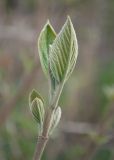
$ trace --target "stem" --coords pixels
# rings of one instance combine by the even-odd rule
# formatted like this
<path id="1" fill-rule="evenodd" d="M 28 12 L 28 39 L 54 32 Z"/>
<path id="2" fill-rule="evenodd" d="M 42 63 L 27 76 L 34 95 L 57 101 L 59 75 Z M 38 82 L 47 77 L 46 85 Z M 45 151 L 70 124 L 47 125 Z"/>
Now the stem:
<path id="1" fill-rule="evenodd" d="M 43 152 L 48 140 L 49 139 L 42 136 L 41 135 L 38 139 L 35 151 L 34 155 L 33 160 L 40 160 Z"/>
<path id="2" fill-rule="evenodd" d="M 44 122 L 43 130 L 42 134 L 39 138 L 37 142 L 37 143 L 34 155 L 33 160 L 41 160 L 42 155 L 48 140 L 49 139 L 48 134 L 50 126 L 51 119 L 52 115 L 51 117 L 52 113 L 52 110 L 48 109 L 50 110 L 47 110 Z"/>
<path id="3" fill-rule="evenodd" d="M 57 93 L 52 104 L 49 105 L 51 106 L 47 109 L 44 121 L 43 130 L 42 134 L 39 138 L 37 143 L 34 155 L 33 160 L 41 160 L 42 155 L 46 145 L 49 138 L 48 135 L 49 137 L 49 130 L 51 126 L 52 117 L 54 109 L 57 107 L 58 103 L 63 87 L 64 84 L 62 83 L 59 87 L 57 91 Z"/>

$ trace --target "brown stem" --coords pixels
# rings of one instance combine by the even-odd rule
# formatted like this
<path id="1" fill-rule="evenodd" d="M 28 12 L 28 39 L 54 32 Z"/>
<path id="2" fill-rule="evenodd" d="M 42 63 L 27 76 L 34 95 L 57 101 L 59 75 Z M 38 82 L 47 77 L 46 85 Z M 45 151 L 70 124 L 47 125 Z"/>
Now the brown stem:
<path id="1" fill-rule="evenodd" d="M 43 152 L 47 143 L 47 142 L 49 138 L 48 139 L 48 134 L 51 122 L 52 118 L 51 119 L 53 110 L 50 108 L 49 108 L 46 113 L 46 114 L 44 122 L 43 131 L 42 136 L 39 137 L 36 147 L 34 155 L 33 160 L 40 160 Z"/>
<path id="2" fill-rule="evenodd" d="M 43 152 L 48 140 L 48 138 L 42 136 L 41 135 L 38 139 L 35 151 L 34 155 L 33 160 L 40 160 Z"/>

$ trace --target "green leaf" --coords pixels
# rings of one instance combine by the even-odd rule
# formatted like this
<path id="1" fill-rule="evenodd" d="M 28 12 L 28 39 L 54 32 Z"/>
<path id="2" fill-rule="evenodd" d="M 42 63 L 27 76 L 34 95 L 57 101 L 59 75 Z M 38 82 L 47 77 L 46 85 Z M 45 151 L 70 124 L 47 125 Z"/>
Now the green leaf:
<path id="1" fill-rule="evenodd" d="M 75 66 L 76 61 L 78 53 L 78 47 L 77 40 L 73 25 L 71 21 L 70 17 L 68 17 L 66 22 L 60 32 L 57 36 L 53 43 L 50 47 L 49 62 L 50 73 L 52 74 L 55 80 L 59 83 L 63 81 L 63 80 L 67 80 L 70 75 L 72 72 Z"/>
<path id="2" fill-rule="evenodd" d="M 56 90 L 58 86 L 59 83 L 57 81 L 54 77 L 52 73 L 50 71 L 50 79 L 51 83 L 50 94 L 50 100 L 52 100 L 53 99 L 55 94 L 56 94 Z"/>
<path id="3" fill-rule="evenodd" d="M 31 105 L 31 104 L 35 98 L 37 98 L 41 100 L 43 104 L 44 100 L 43 99 L 38 92 L 34 89 L 33 89 L 30 94 L 29 97 L 29 105 Z"/>
<path id="4" fill-rule="evenodd" d="M 29 104 L 31 112 L 34 118 L 38 124 L 40 130 L 39 133 L 41 133 L 43 128 L 44 116 L 45 113 L 44 108 L 44 102 L 42 98 L 35 89 L 33 89 L 29 96 Z"/>
<path id="5" fill-rule="evenodd" d="M 42 100 L 37 98 L 37 96 L 32 102 L 30 106 L 30 109 L 33 115 L 33 116 L 40 126 L 42 130 L 43 127 L 44 117 L 45 110 L 44 112 L 44 106 Z"/>
<path id="6" fill-rule="evenodd" d="M 49 56 L 49 47 L 53 42 L 56 37 L 56 34 L 53 28 L 49 22 L 50 21 L 48 21 L 42 30 L 39 37 L 38 44 L 39 53 L 41 65 L 43 70 L 46 75 L 49 75 L 49 68 L 48 64 L 49 64 L 48 60 Z"/>
<path id="7" fill-rule="evenodd" d="M 57 107 L 54 112 L 53 114 L 52 121 L 49 133 L 52 134 L 53 130 L 55 129 L 59 122 L 61 117 L 61 112 L 62 114 L 61 109 L 60 107 Z"/>

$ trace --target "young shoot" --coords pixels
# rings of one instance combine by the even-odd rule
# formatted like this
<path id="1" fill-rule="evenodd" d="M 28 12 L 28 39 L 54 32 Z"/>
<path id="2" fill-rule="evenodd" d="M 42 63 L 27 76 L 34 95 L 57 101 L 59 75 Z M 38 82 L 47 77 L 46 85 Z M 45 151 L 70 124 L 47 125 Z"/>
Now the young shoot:
<path id="1" fill-rule="evenodd" d="M 76 35 L 73 25 L 69 16 L 59 33 L 57 35 L 56 33 L 51 25 L 49 21 L 47 21 L 40 34 L 38 41 L 38 49 L 41 65 L 44 72 L 50 85 L 49 86 L 49 105 L 45 110 L 44 104 L 45 104 L 43 99 L 40 95 L 36 90 L 32 90 L 32 91 L 29 96 L 29 104 L 31 112 L 37 123 L 39 128 L 38 136 L 38 140 L 36 148 L 34 155 L 33 160 L 40 160 L 48 140 L 53 131 L 57 126 L 60 120 L 61 116 L 61 108 L 58 104 L 61 93 L 64 85 L 67 80 L 70 76 L 74 69 L 76 63 L 78 52 L 78 47 Z"/>

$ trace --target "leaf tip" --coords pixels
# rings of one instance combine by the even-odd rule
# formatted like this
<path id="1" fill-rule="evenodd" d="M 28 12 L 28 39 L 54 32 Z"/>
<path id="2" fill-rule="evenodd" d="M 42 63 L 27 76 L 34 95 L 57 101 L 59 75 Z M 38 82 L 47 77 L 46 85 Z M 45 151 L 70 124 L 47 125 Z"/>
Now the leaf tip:
<path id="1" fill-rule="evenodd" d="M 67 20 L 71 21 L 71 19 L 69 15 L 67 15 Z"/>
<path id="2" fill-rule="evenodd" d="M 48 20 L 47 18 L 47 23 L 45 24 L 50 24 L 49 18 Z"/>
<path id="3" fill-rule="evenodd" d="M 44 104 L 44 100 L 43 99 L 38 92 L 34 89 L 33 88 L 29 95 L 29 105 L 31 105 L 31 104 L 35 98 L 41 99 L 41 100 Z"/>
<path id="4" fill-rule="evenodd" d="M 47 21 L 45 25 L 45 29 L 47 27 L 53 28 L 51 26 L 50 20 L 48 18 Z"/>

